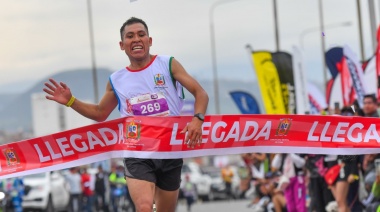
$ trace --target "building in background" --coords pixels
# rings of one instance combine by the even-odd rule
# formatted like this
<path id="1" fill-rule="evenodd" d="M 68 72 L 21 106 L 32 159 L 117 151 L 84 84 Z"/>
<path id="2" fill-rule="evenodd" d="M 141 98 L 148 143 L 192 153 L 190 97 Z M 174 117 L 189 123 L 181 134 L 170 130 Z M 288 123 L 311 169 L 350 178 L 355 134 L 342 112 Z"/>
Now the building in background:
<path id="1" fill-rule="evenodd" d="M 59 132 L 84 126 L 89 125 L 95 123 L 94 121 L 84 117 L 79 114 L 73 110 L 66 107 L 55 102 L 47 100 L 44 93 L 34 93 L 31 95 L 32 117 L 32 122 L 33 136 L 38 137 Z"/>

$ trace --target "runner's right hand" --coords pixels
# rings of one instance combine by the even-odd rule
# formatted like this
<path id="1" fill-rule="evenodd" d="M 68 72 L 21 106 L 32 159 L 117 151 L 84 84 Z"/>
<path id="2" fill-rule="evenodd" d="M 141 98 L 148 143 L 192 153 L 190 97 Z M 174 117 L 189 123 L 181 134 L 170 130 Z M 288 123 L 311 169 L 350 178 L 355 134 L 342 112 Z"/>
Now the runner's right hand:
<path id="1" fill-rule="evenodd" d="M 55 101 L 61 104 L 66 105 L 72 96 L 70 89 L 66 84 L 62 82 L 58 83 L 53 79 L 49 79 L 49 82 L 44 83 L 44 84 L 46 87 L 42 90 L 49 95 L 45 95 L 47 99 Z"/>

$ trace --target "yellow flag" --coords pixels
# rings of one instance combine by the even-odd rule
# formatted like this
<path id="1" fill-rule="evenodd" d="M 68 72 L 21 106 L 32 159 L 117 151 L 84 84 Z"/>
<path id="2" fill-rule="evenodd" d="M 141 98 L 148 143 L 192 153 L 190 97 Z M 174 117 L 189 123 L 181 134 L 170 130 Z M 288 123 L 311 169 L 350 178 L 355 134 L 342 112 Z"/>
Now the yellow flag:
<path id="1" fill-rule="evenodd" d="M 276 67 L 273 63 L 271 53 L 269 52 L 253 52 L 252 57 L 258 80 L 259 85 L 265 108 L 266 114 L 287 114 L 284 104 L 282 92 L 281 85 L 278 73 Z"/>

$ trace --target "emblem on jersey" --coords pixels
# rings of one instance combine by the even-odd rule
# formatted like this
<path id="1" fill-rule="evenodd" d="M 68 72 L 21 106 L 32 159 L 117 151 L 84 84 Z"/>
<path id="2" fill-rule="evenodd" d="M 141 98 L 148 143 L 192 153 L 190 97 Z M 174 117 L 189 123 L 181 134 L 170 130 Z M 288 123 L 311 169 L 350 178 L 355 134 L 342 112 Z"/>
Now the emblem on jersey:
<path id="1" fill-rule="evenodd" d="M 280 122 L 276 131 L 276 135 L 280 136 L 284 136 L 287 135 L 290 129 L 292 121 L 292 119 L 288 118 L 282 118 L 284 119 L 280 119 Z"/>
<path id="2" fill-rule="evenodd" d="M 127 122 L 127 130 L 126 128 L 127 133 L 126 138 L 130 140 L 132 139 L 133 140 L 138 141 L 140 138 L 140 134 L 141 126 L 140 121 L 136 120 L 130 120 L 132 121 Z"/>
<path id="3" fill-rule="evenodd" d="M 3 152 L 6 158 L 7 164 L 9 166 L 10 166 L 14 165 L 19 164 L 20 160 L 16 152 L 13 148 L 5 148 L 7 149 L 3 149 Z"/>
<path id="4" fill-rule="evenodd" d="M 157 74 L 155 75 L 154 76 L 155 85 L 157 86 L 164 86 L 165 84 L 165 82 L 164 75 L 160 74 Z"/>

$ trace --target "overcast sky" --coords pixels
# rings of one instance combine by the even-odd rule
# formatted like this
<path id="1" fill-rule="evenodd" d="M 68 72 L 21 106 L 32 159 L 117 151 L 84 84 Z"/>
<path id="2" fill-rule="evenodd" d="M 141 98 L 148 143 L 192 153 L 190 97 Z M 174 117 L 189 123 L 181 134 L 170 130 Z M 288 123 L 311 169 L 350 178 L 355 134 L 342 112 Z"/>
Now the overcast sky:
<path id="1" fill-rule="evenodd" d="M 0 93 L 25 89 L 33 83 L 60 71 L 91 67 L 89 33 L 86 0 L 19 0 L 17 1 L 2 1 L 0 12 L 0 73 Z M 92 6 L 97 66 L 116 71 L 129 64 L 127 57 L 119 48 L 119 29 L 123 22 L 132 16 L 142 18 L 147 22 L 153 42 L 151 53 L 171 55 L 181 62 L 190 74 L 198 78 L 212 78 L 209 9 L 218 0 L 139 0 L 132 3 L 128 0 L 92 0 Z M 214 15 L 218 73 L 220 78 L 229 78 L 245 80 L 253 80 L 255 77 L 250 56 L 245 48 L 246 44 L 250 44 L 255 50 L 275 50 L 273 12 L 272 0 L 239 0 L 217 6 Z M 300 36 L 305 30 L 319 26 L 318 0 L 278 0 L 280 44 L 281 50 L 291 52 L 293 45 L 300 46 Z M 325 30 L 326 46 L 348 44 L 359 55 L 359 37 L 356 6 L 356 0 L 324 0 L 324 20 L 326 25 L 351 21 L 351 26 L 330 28 Z M 305 68 L 308 80 L 322 81 L 321 38 L 322 34 L 317 30 L 303 36 Z M 362 13 L 364 32 L 366 58 L 371 57 L 373 50 L 370 38 L 368 6 L 366 0 L 362 0 Z M 380 6 L 376 0 L 376 13 L 380 12 Z"/>

